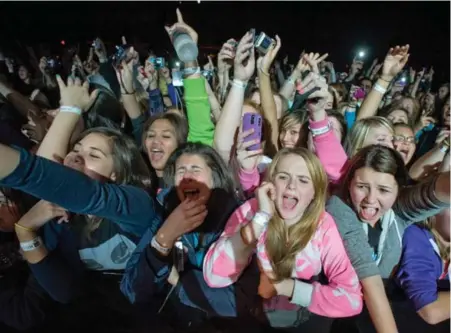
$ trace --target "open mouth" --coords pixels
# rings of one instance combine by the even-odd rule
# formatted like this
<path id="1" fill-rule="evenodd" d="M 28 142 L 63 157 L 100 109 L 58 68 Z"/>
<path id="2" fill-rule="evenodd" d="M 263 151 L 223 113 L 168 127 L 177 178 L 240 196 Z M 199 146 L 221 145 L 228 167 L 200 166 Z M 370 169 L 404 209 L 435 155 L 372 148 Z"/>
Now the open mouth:
<path id="1" fill-rule="evenodd" d="M 299 199 L 293 196 L 288 194 L 284 194 L 282 198 L 282 207 L 284 210 L 288 210 L 290 211 L 294 209 L 298 203 L 299 201 Z"/>
<path id="2" fill-rule="evenodd" d="M 184 197 L 192 200 L 196 200 L 198 199 L 200 194 L 200 190 L 198 189 L 196 189 L 192 188 L 190 189 L 186 188 L 188 189 L 183 189 L 183 193 Z"/>
<path id="3" fill-rule="evenodd" d="M 374 207 L 361 207 L 361 217 L 365 220 L 371 221 L 372 220 L 376 217 L 379 211 L 379 209 Z"/>
<path id="4" fill-rule="evenodd" d="M 161 160 L 164 156 L 164 151 L 160 149 L 157 149 L 153 148 L 150 153 L 150 159 L 155 162 L 157 162 Z"/>

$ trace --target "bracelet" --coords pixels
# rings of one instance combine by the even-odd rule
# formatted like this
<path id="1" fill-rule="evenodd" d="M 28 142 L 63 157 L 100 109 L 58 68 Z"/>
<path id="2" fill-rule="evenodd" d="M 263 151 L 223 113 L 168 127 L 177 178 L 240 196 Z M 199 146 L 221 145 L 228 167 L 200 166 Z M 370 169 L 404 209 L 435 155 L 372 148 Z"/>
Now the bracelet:
<path id="1" fill-rule="evenodd" d="M 34 250 L 38 248 L 42 245 L 42 241 L 41 237 L 37 237 L 33 239 L 34 240 L 24 242 L 20 242 L 20 246 L 23 251 L 25 252 L 29 252 Z"/>
<path id="2" fill-rule="evenodd" d="M 248 84 L 238 79 L 234 79 L 232 83 L 232 85 L 238 88 L 245 89 L 246 89 L 247 85 Z"/>
<path id="3" fill-rule="evenodd" d="M 15 226 L 20 229 L 30 232 L 33 232 L 36 231 L 31 228 L 26 227 L 21 225 L 17 223 L 15 223 Z"/>
<path id="4" fill-rule="evenodd" d="M 151 241 L 151 246 L 159 252 L 165 255 L 170 254 L 168 253 L 172 250 L 169 248 L 167 248 L 160 245 L 156 239 L 156 237 L 154 236 Z"/>
<path id="5" fill-rule="evenodd" d="M 374 90 L 382 94 L 385 94 L 387 90 L 383 87 L 377 83 L 373 86 L 373 88 Z"/>
<path id="6" fill-rule="evenodd" d="M 391 83 L 391 80 L 385 80 L 384 77 L 383 79 L 381 75 L 379 78 L 380 80 L 381 78 L 381 80 L 386 82 Z"/>
<path id="7" fill-rule="evenodd" d="M 315 129 L 312 129 L 309 125 L 309 129 L 311 132 L 313 137 L 321 135 L 326 133 L 330 131 L 331 127 L 331 123 L 329 122 L 327 125 L 327 126 Z"/>
<path id="8" fill-rule="evenodd" d="M 64 105 L 60 107 L 60 112 L 75 113 L 73 114 L 81 115 L 82 113 L 82 112 L 81 108 L 74 106 L 64 106 Z"/>
<path id="9" fill-rule="evenodd" d="M 135 91 L 134 91 L 130 93 L 125 93 L 121 92 L 122 95 L 133 95 L 137 92 Z"/>
<path id="10" fill-rule="evenodd" d="M 267 226 L 271 218 L 270 214 L 267 213 L 262 211 L 258 211 L 254 216 L 252 220 L 252 222 L 257 224 L 258 225 L 263 227 Z"/>

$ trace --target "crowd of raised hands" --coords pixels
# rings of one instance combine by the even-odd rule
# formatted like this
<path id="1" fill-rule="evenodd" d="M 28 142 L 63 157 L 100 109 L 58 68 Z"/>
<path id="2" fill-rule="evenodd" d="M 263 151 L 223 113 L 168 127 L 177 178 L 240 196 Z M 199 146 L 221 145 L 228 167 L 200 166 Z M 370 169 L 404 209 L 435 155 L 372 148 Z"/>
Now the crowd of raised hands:
<path id="1" fill-rule="evenodd" d="M 450 235 L 450 111 L 449 82 L 435 82 L 433 65 L 420 69 L 409 68 L 410 44 L 390 47 L 383 61 L 367 62 L 362 53 L 351 59 L 348 73 L 336 71 L 330 55 L 303 51 L 294 64 L 281 55 L 282 39 L 251 30 L 225 42 L 217 55 L 198 56 L 199 35 L 177 9 L 177 23 L 165 28 L 179 59 L 168 59 L 130 45 L 124 37 L 110 54 L 101 38 L 95 38 L 84 62 L 76 48 L 66 48 L 63 55 L 38 57 L 32 48 L 25 48 L 30 59 L 19 59 L 5 50 L 0 53 L 0 332 L 57 332 L 232 332 L 448 332 L 450 327 L 449 263 Z"/>

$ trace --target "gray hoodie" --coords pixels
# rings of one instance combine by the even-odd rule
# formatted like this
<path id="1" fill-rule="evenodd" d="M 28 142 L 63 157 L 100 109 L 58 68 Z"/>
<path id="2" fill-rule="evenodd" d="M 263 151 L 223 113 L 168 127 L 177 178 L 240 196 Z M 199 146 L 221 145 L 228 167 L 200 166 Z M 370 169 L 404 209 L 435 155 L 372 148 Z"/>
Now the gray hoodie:
<path id="1" fill-rule="evenodd" d="M 333 195 L 326 204 L 326 211 L 333 216 L 344 243 L 349 258 L 360 280 L 380 274 L 382 278 L 389 278 L 400 259 L 402 246 L 402 237 L 406 228 L 413 223 L 420 222 L 439 213 L 442 209 L 449 208 L 450 202 L 442 203 L 436 197 L 434 190 L 437 176 L 427 181 L 410 187 L 403 188 L 400 192 L 397 200 L 391 211 L 387 212 L 381 219 L 383 231 L 379 241 L 380 258 L 377 263 L 372 256 L 373 251 L 368 243 L 368 237 L 362 224 L 355 211 L 340 198 Z"/>

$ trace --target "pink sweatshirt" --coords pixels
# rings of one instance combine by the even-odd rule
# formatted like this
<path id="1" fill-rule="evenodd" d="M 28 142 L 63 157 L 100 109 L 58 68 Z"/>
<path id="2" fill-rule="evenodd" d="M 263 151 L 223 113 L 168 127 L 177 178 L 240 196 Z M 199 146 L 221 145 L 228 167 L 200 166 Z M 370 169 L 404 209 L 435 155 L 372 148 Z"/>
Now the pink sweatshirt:
<path id="1" fill-rule="evenodd" d="M 313 136 L 313 142 L 315 149 L 315 153 L 323 166 L 328 176 L 331 183 L 336 184 L 340 179 L 346 168 L 348 160 L 348 157 L 338 138 L 337 138 L 332 129 L 327 132 L 317 136 Z M 310 128 L 315 129 L 321 128 L 327 126 L 329 120 L 327 116 L 325 120 L 314 122 L 316 121 L 309 120 L 309 124 Z"/>
<path id="2" fill-rule="evenodd" d="M 292 278 L 296 280 L 292 299 L 282 296 L 277 296 L 265 301 L 265 309 L 296 310 L 300 307 L 306 307 L 313 313 L 328 317 L 346 317 L 356 315 L 361 312 L 363 303 L 361 289 L 357 275 L 348 258 L 333 218 L 328 213 L 324 212 L 315 234 L 305 248 L 297 254 L 295 261 L 296 265 L 292 273 Z M 236 282 L 251 259 L 245 264 L 238 263 L 234 258 L 233 245 L 230 237 L 239 232 L 241 228 L 251 221 L 258 208 L 257 199 L 251 199 L 238 208 L 229 219 L 221 236 L 210 248 L 205 258 L 203 269 L 205 280 L 210 287 L 219 288 L 228 286 Z M 264 269 L 271 272 L 271 265 L 269 261 L 265 246 L 267 232 L 265 229 L 259 238 L 256 248 L 256 253 Z M 329 281 L 329 285 L 323 285 L 317 282 L 306 283 L 299 280 L 308 280 L 317 275 L 323 270 Z"/>

